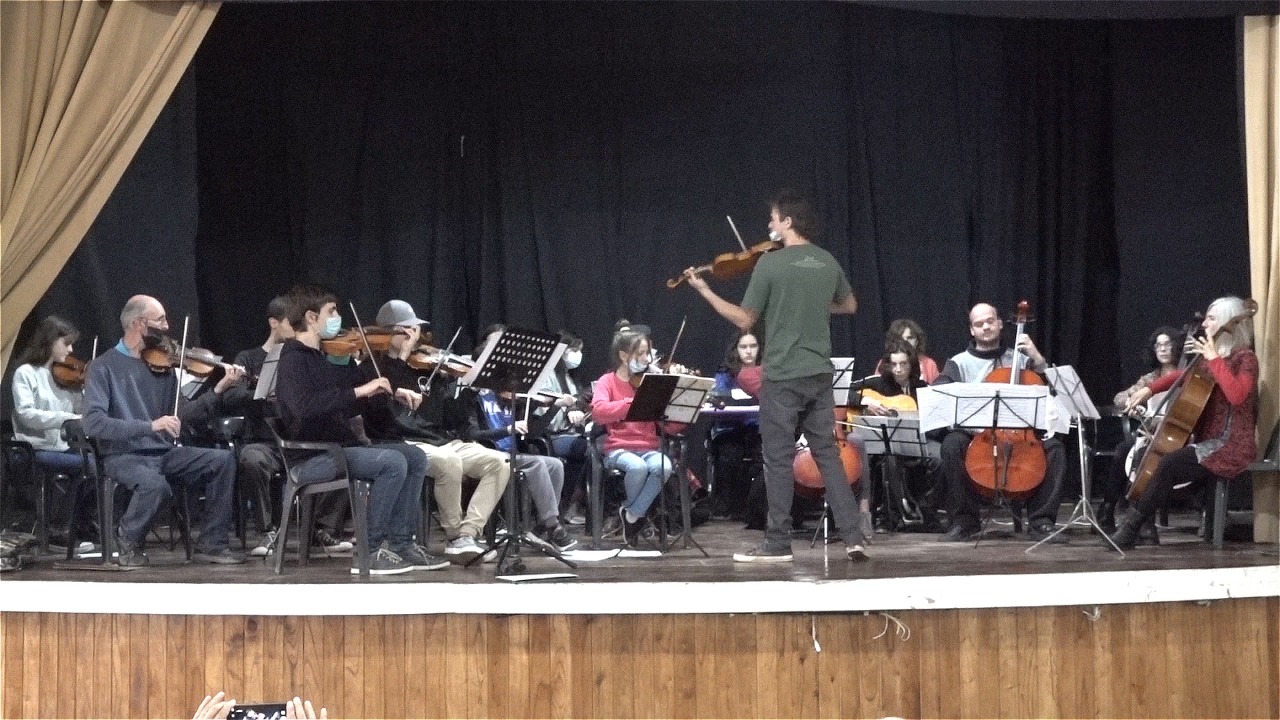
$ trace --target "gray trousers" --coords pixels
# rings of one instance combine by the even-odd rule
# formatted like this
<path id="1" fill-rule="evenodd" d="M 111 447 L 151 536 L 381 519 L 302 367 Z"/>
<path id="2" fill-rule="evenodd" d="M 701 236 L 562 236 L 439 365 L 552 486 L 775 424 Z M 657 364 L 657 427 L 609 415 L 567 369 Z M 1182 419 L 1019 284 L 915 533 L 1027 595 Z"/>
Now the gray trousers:
<path id="1" fill-rule="evenodd" d="M 535 512 L 540 527 L 548 528 L 559 524 L 559 503 L 564 483 L 564 464 L 559 458 L 532 454 L 517 454 L 515 467 L 525 475 L 527 488 L 533 503 Z"/>
<path id="2" fill-rule="evenodd" d="M 791 509 L 794 492 L 793 465 L 797 433 L 803 433 L 825 484 L 825 497 L 840 533 L 848 544 L 858 544 L 861 538 L 858 528 L 858 509 L 853 490 L 849 487 L 834 439 L 834 403 L 831 373 L 781 381 L 764 380 L 761 392 L 760 425 L 767 497 L 769 508 L 765 541 L 770 547 L 790 549 L 792 524 Z"/>

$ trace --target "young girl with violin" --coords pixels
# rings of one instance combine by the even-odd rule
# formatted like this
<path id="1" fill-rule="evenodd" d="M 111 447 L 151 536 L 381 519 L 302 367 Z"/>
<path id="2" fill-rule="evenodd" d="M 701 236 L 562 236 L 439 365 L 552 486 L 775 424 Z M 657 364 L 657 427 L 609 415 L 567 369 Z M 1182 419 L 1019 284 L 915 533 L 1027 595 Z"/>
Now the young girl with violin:
<path id="1" fill-rule="evenodd" d="M 12 385 L 15 412 L 13 418 L 15 440 L 29 442 L 35 451 L 35 462 L 54 472 L 78 472 L 82 466 L 79 453 L 72 453 L 61 435 L 61 427 L 66 420 L 80 419 L 83 408 L 83 381 L 84 364 L 71 356 L 73 345 L 79 336 L 78 330 L 68 322 L 56 316 L 49 316 L 42 321 L 19 359 L 19 367 L 15 370 Z"/>
<path id="2" fill-rule="evenodd" d="M 656 424 L 649 422 L 624 422 L 633 401 L 642 376 L 650 367 L 651 345 L 647 335 L 635 332 L 633 328 L 615 333 L 610 353 L 615 367 L 596 381 L 591 405 L 594 421 L 605 426 L 607 433 L 604 443 L 605 466 L 624 473 L 626 500 L 619 512 L 626 544 L 633 547 L 655 535 L 645 516 L 673 471 L 672 460 L 659 451 L 660 441 Z M 678 433 L 685 425 L 670 422 L 664 429 Z"/>
<path id="3" fill-rule="evenodd" d="M 1202 325 L 1206 336 L 1188 338 L 1187 347 L 1200 358 L 1187 370 L 1165 375 L 1131 394 L 1125 409 L 1130 411 L 1148 400 L 1152 394 L 1168 390 L 1186 376 L 1180 395 L 1209 392 L 1203 408 L 1196 420 L 1190 443 L 1161 457 L 1149 481 L 1126 514 L 1111 539 L 1121 550 L 1135 547 L 1140 530 L 1166 500 L 1174 485 L 1189 483 L 1200 486 L 1216 478 L 1236 478 L 1257 456 L 1255 431 L 1258 401 L 1258 359 L 1252 348 L 1254 332 L 1251 314 L 1257 309 L 1236 296 L 1217 298 L 1207 309 Z M 1178 397 L 1169 417 L 1183 415 L 1176 406 L 1184 398 Z M 1213 379 L 1201 381 L 1195 376 L 1203 369 Z M 1148 452 L 1156 452 L 1158 442 Z"/>

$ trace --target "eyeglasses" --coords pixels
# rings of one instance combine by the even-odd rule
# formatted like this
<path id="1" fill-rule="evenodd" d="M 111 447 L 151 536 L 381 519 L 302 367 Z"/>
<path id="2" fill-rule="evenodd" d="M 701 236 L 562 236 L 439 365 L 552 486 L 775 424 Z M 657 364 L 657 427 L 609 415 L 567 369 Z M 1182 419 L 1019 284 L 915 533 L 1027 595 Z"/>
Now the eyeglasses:
<path id="1" fill-rule="evenodd" d="M 1165 349 L 1172 349 L 1175 345 L 1171 342 L 1158 342 L 1154 344 L 1154 349 L 1158 350 Z"/>

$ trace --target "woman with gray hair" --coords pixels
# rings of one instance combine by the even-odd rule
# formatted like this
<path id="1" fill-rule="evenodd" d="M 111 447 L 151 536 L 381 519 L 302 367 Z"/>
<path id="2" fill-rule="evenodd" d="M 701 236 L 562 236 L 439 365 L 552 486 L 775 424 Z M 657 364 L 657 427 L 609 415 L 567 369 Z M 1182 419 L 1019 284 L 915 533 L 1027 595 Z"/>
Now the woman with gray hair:
<path id="1" fill-rule="evenodd" d="M 1120 524 L 1112 539 L 1120 549 L 1133 548 L 1141 527 L 1165 501 L 1173 486 L 1185 483 L 1203 484 L 1215 478 L 1234 478 L 1242 473 L 1257 455 L 1255 432 L 1258 400 L 1257 386 L 1259 363 L 1253 348 L 1253 313 L 1256 307 L 1234 296 L 1217 298 L 1209 307 L 1202 325 L 1204 336 L 1187 338 L 1187 351 L 1200 355 L 1200 360 L 1214 380 L 1214 385 L 1196 424 L 1191 443 L 1162 457 L 1149 483 Z M 1143 403 L 1154 393 L 1171 389 L 1185 371 L 1163 376 L 1130 396 L 1126 412 Z"/>

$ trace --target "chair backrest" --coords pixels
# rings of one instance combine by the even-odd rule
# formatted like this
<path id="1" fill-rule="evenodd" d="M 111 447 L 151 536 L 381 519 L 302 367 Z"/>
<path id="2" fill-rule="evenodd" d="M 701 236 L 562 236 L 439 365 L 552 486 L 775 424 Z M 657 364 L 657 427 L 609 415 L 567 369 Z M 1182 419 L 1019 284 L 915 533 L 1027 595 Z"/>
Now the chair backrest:
<path id="1" fill-rule="evenodd" d="M 345 455 L 342 451 L 342 447 L 336 443 L 295 441 L 283 439 L 278 418 L 268 417 L 265 421 L 275 440 L 285 473 L 285 477 L 292 483 L 299 484 L 298 465 L 290 460 L 290 450 L 308 452 L 314 454 L 327 453 L 333 458 L 335 469 L 334 477 L 321 483 L 347 482 L 350 477 Z"/>
<path id="2" fill-rule="evenodd" d="M 238 443 L 243 439 L 247 422 L 246 418 L 242 416 L 227 416 L 213 419 L 209 423 L 215 437 L 218 441 L 229 445 Z"/>

